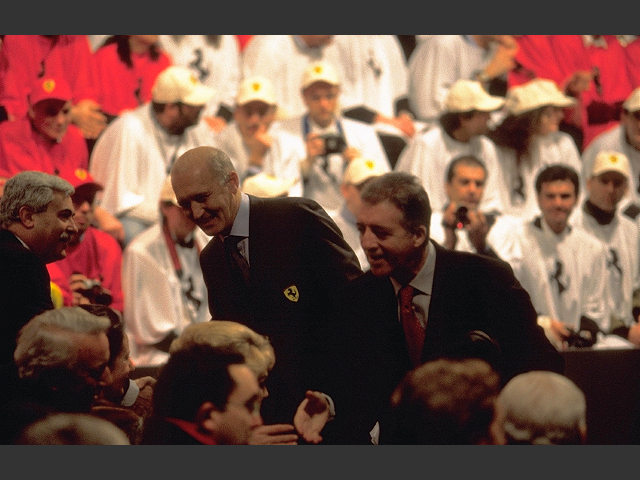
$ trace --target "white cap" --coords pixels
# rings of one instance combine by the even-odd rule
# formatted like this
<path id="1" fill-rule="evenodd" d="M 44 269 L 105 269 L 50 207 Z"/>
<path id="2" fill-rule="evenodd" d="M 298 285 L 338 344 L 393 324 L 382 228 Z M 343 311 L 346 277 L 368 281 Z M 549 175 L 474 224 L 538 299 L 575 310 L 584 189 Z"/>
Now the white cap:
<path id="1" fill-rule="evenodd" d="M 272 82 L 267 78 L 260 76 L 253 76 L 244 79 L 240 84 L 236 98 L 236 105 L 242 105 L 254 101 L 260 101 L 270 105 L 275 105 L 277 102 Z"/>
<path id="2" fill-rule="evenodd" d="M 178 202 L 171 184 L 171 177 L 167 176 L 164 182 L 160 192 L 159 201 L 162 202 L 170 202 L 176 206 L 179 206 Z"/>
<path id="3" fill-rule="evenodd" d="M 356 157 L 350 161 L 343 175 L 343 183 L 357 185 L 372 177 L 381 175 L 387 172 L 387 171 L 383 169 L 380 163 L 368 158 Z"/>
<path id="4" fill-rule="evenodd" d="M 600 151 L 595 158 L 591 173 L 591 177 L 595 177 L 606 172 L 613 171 L 620 173 L 628 179 L 631 179 L 631 173 L 628 157 L 622 153 L 614 151 Z"/>
<path id="5" fill-rule="evenodd" d="M 445 109 L 449 112 L 454 113 L 458 113 L 474 111 L 491 112 L 499 109 L 503 106 L 505 102 L 504 98 L 488 94 L 479 82 L 465 79 L 460 79 L 451 86 L 448 92 L 445 102 Z"/>
<path id="6" fill-rule="evenodd" d="M 339 77 L 334 67 L 330 64 L 326 62 L 312 62 L 305 70 L 303 74 L 302 85 L 301 89 L 305 89 L 314 83 L 319 82 L 324 82 L 336 86 L 340 85 Z"/>
<path id="7" fill-rule="evenodd" d="M 506 97 L 505 107 L 510 114 L 515 115 L 519 115 L 536 109 L 544 106 L 567 107 L 575 105 L 576 100 L 562 93 L 553 81 L 546 79 L 534 79 L 524 84 L 515 86 L 508 90 Z"/>
<path id="8" fill-rule="evenodd" d="M 191 70 L 186 67 L 174 65 L 168 67 L 160 73 L 156 79 L 152 89 L 152 100 L 159 103 L 181 103 L 193 106 L 202 106 L 209 102 L 213 97 L 215 92 L 213 89 L 202 84 Z"/>
<path id="9" fill-rule="evenodd" d="M 285 179 L 273 176 L 264 172 L 260 172 L 245 179 L 242 185 L 242 192 L 259 197 L 276 197 L 288 195 L 289 190 L 296 181 L 293 179 Z"/>
<path id="10" fill-rule="evenodd" d="M 632 91 L 632 92 L 627 98 L 623 104 L 623 108 L 629 112 L 634 112 L 640 110 L 640 87 L 638 87 Z"/>

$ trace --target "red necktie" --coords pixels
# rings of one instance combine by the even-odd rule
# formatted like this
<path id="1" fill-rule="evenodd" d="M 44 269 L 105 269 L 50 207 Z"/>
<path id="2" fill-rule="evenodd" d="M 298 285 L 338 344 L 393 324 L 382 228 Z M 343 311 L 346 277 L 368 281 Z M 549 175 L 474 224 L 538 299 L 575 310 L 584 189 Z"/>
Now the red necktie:
<path id="1" fill-rule="evenodd" d="M 413 365 L 417 366 L 421 364 L 421 359 L 425 336 L 425 332 L 414 311 L 412 305 L 412 301 L 414 294 L 414 288 L 409 285 L 405 285 L 398 291 L 400 311 L 400 317 L 404 332 L 409 352 Z"/>

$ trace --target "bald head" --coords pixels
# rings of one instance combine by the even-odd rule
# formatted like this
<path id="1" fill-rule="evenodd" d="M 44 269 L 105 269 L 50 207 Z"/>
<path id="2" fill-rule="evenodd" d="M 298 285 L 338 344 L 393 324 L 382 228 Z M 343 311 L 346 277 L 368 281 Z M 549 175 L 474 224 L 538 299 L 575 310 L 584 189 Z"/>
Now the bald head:
<path id="1" fill-rule="evenodd" d="M 208 146 L 200 146 L 187 151 L 176 160 L 171 170 L 171 178 L 172 186 L 179 204 L 188 217 L 194 221 L 205 233 L 212 236 L 220 234 L 227 235 L 232 226 L 240 204 L 241 192 L 239 186 L 239 177 L 228 155 L 222 150 Z"/>

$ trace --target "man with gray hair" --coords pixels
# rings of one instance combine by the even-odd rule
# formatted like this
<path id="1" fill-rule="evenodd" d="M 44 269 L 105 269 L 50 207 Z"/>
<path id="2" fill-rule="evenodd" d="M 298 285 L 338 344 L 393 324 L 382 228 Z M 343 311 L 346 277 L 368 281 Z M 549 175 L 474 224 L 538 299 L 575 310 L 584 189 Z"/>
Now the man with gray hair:
<path id="1" fill-rule="evenodd" d="M 516 376 L 507 383 L 497 397 L 495 418 L 492 427 L 495 443 L 499 444 L 542 445 L 576 445 L 585 444 L 587 436 L 586 401 L 584 393 L 574 382 L 564 375 L 549 371 L 530 371 Z"/>
<path id="2" fill-rule="evenodd" d="M 75 190 L 70 183 L 60 177 L 36 171 L 24 171 L 13 176 L 7 181 L 0 203 L 0 262 L 2 273 L 0 277 L 0 304 L 2 308 L 0 327 L 0 363 L 11 363 L 15 346 L 15 339 L 19 329 L 35 315 L 52 308 L 50 277 L 45 264 L 64 258 L 68 243 L 77 229 L 74 219 L 74 209 L 71 198 Z"/>
<path id="3" fill-rule="evenodd" d="M 108 367 L 109 357 L 109 343 L 107 332 L 111 324 L 109 318 L 94 315 L 79 307 L 62 307 L 49 310 L 33 317 L 19 332 L 14 357 L 18 378 L 1 415 L 4 423 L 0 429 L 7 437 L 3 439 L 7 441 L 26 425 L 51 412 L 89 412 L 100 385 L 108 383 L 111 373 Z"/>

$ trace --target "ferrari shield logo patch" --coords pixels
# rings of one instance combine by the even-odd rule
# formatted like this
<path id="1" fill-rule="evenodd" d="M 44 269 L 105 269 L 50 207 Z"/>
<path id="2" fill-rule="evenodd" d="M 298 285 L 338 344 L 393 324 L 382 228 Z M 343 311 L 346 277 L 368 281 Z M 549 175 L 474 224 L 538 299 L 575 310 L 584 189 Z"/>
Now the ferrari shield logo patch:
<path id="1" fill-rule="evenodd" d="M 299 292 L 296 286 L 295 285 L 291 285 L 284 290 L 284 295 L 289 301 L 296 302 L 299 300 Z"/>

